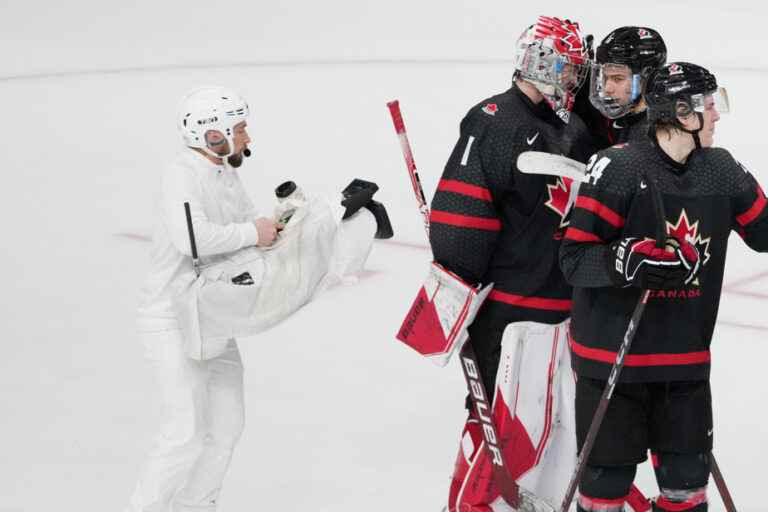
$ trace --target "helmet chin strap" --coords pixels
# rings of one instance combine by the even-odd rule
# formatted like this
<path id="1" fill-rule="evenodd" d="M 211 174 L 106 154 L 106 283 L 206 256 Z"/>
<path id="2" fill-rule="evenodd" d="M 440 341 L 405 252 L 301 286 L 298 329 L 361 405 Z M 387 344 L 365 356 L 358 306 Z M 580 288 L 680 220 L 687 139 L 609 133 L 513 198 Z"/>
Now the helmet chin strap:
<path id="1" fill-rule="evenodd" d="M 690 134 L 693 138 L 696 149 L 702 149 L 699 133 L 703 128 L 704 124 L 703 113 L 696 111 L 694 111 L 699 121 L 699 128 L 695 130 L 688 130 L 682 127 L 682 124 L 680 129 L 684 132 Z"/>
<path id="2" fill-rule="evenodd" d="M 225 161 L 230 156 L 234 154 L 234 142 L 233 138 L 224 135 L 224 139 L 230 149 L 229 153 L 223 154 L 217 153 L 211 149 L 206 140 L 205 146 L 201 148 L 205 153 L 215 158 L 221 159 Z"/>

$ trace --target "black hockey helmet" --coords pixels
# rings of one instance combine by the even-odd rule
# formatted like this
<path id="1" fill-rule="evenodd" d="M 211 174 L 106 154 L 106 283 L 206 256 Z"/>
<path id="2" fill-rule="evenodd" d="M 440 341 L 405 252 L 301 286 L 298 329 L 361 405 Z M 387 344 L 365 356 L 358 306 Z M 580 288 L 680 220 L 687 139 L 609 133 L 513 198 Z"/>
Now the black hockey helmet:
<path id="1" fill-rule="evenodd" d="M 607 35 L 596 49 L 594 62 L 591 70 L 590 89 L 590 100 L 594 107 L 608 118 L 615 119 L 630 113 L 640 102 L 644 83 L 651 72 L 666 62 L 667 54 L 666 46 L 659 33 L 652 28 L 629 26 L 617 28 Z M 617 82 L 616 76 L 625 77 Z"/>
<path id="2" fill-rule="evenodd" d="M 719 112 L 727 113 L 729 109 L 727 93 L 724 88 L 719 88 L 715 76 L 706 69 L 698 65 L 684 62 L 674 62 L 659 68 L 649 76 L 644 91 L 644 97 L 647 104 L 649 126 L 652 131 L 661 125 L 671 126 L 692 134 L 699 147 L 698 133 L 703 125 L 702 112 L 711 104 L 715 106 Z M 695 112 L 699 116 L 700 128 L 694 131 L 685 130 L 678 118 L 687 116 Z M 708 103 L 707 98 L 712 98 Z"/>
<path id="3" fill-rule="evenodd" d="M 667 48 L 661 36 L 656 30 L 645 27 L 626 26 L 615 29 L 604 38 L 596 49 L 595 59 L 598 64 L 610 63 L 627 65 L 632 71 L 645 77 L 653 70 L 666 63 L 667 55 Z"/>
<path id="4" fill-rule="evenodd" d="M 719 90 L 715 76 L 706 69 L 698 65 L 684 62 L 677 62 L 661 67 L 651 74 L 646 84 L 644 95 L 648 108 L 648 116 L 649 122 L 653 123 L 658 121 L 675 124 L 678 116 L 686 116 L 703 107 L 703 97 L 714 93 Z"/>

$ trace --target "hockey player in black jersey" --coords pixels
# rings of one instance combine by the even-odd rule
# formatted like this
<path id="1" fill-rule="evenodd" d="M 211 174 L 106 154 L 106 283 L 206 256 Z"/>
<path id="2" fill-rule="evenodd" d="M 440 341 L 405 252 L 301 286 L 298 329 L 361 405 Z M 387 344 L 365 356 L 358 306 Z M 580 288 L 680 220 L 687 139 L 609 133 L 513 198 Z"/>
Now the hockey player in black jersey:
<path id="1" fill-rule="evenodd" d="M 734 229 L 752 249 L 768 253 L 768 212 L 764 193 L 752 175 L 725 150 L 711 147 L 716 123 L 727 108 L 727 98 L 710 71 L 690 63 L 672 63 L 651 74 L 645 92 L 650 130 L 649 138 L 610 148 L 593 156 L 587 167 L 587 182 L 582 183 L 560 253 L 562 270 L 574 289 L 570 344 L 574 369 L 578 376 L 576 395 L 577 433 L 581 447 L 633 310 L 643 289 L 652 289 L 649 300 L 580 483 L 579 511 L 620 512 L 636 470 L 650 449 L 661 494 L 653 505 L 653 511 L 707 511 L 707 489 L 713 434 L 710 382 L 710 346 L 720 298 L 728 236 Z M 653 235 L 660 219 L 655 218 L 647 180 L 653 180 L 663 199 L 666 231 L 666 249 L 657 249 Z"/>
<path id="2" fill-rule="evenodd" d="M 585 86 L 578 92 L 574 110 L 586 123 L 593 138 L 594 152 L 619 143 L 645 137 L 647 130 L 645 103 L 642 97 L 643 86 L 651 72 L 666 63 L 667 49 L 663 39 L 657 31 L 647 27 L 625 26 L 613 30 L 597 46 L 590 72 L 589 86 Z"/>
<path id="3" fill-rule="evenodd" d="M 566 323 L 571 307 L 571 288 L 565 281 L 558 265 L 558 252 L 569 202 L 571 182 L 562 178 L 521 174 L 515 165 L 520 152 L 534 150 L 563 154 L 585 161 L 587 133 L 582 121 L 571 114 L 575 94 L 586 74 L 588 49 L 577 24 L 556 18 L 542 17 L 519 38 L 515 63 L 514 84 L 509 90 L 484 100 L 471 109 L 461 122 L 460 135 L 446 166 L 431 205 L 430 238 L 435 261 L 472 284 L 495 285 L 468 331 L 489 396 L 496 392 L 494 417 L 513 479 L 525 474 L 523 486 L 555 501 L 562 498 L 576 452 L 572 399 L 575 386 L 567 357 Z M 480 447 L 480 423 L 471 413 L 466 425 L 450 491 L 449 511 L 485 510 L 501 497 L 491 481 L 491 470 Z"/>

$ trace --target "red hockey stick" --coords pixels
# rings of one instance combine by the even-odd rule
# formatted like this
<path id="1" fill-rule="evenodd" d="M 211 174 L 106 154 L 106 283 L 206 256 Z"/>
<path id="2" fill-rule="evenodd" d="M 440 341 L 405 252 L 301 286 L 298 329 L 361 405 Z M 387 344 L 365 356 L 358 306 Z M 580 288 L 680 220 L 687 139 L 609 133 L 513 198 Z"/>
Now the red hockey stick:
<path id="1" fill-rule="evenodd" d="M 400 143 L 401 149 L 403 153 L 413 189 L 418 205 L 419 210 L 423 217 L 425 229 L 429 239 L 429 209 L 425 197 L 416 166 L 404 123 L 398 99 L 387 103 Z"/>

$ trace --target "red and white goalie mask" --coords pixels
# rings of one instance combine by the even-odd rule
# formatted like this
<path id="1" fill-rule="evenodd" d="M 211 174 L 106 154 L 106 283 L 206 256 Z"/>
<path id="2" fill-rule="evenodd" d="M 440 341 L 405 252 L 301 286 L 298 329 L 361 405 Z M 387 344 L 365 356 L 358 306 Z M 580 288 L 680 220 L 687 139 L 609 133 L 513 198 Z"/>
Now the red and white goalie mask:
<path id="1" fill-rule="evenodd" d="M 527 29 L 517 41 L 515 60 L 515 71 L 517 76 L 533 84 L 542 94 L 549 105 L 562 120 L 567 123 L 575 100 L 576 93 L 584 82 L 589 68 L 589 46 L 581 32 L 578 23 L 554 17 L 540 16 L 536 24 Z"/>

